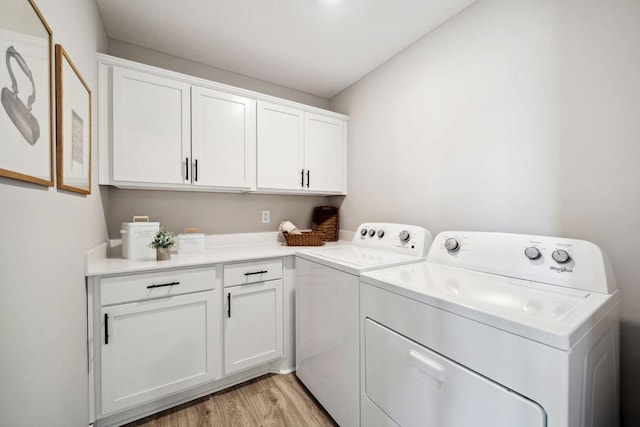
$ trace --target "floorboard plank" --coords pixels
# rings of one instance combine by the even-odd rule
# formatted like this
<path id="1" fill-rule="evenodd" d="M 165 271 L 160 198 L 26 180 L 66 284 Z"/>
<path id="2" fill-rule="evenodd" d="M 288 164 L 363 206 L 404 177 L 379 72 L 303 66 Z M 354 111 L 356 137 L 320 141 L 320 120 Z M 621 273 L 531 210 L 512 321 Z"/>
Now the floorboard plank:
<path id="1" fill-rule="evenodd" d="M 281 375 L 269 374 L 159 413 L 126 425 L 125 427 L 271 427 L 337 427 L 337 425 L 293 374 Z"/>
<path id="2" fill-rule="evenodd" d="M 214 398 L 220 400 L 222 407 L 223 415 L 225 418 L 225 422 L 223 425 L 232 427 L 253 426 L 258 425 L 256 418 L 249 410 L 249 406 L 247 401 L 238 390 L 234 390 L 216 397 Z"/>
<path id="3" fill-rule="evenodd" d="M 337 425 L 320 404 L 313 397 L 294 374 L 283 375 L 275 376 L 274 379 L 285 396 L 293 406 L 299 409 L 304 415 L 307 426 L 332 427 L 337 427 Z"/>

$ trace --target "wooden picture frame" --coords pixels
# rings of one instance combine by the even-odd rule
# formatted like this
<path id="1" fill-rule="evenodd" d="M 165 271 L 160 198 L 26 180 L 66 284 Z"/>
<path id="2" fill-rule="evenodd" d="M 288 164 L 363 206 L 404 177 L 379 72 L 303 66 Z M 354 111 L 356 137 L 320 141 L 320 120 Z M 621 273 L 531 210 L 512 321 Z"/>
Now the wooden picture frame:
<path id="1" fill-rule="evenodd" d="M 56 120 L 57 188 L 87 195 L 91 193 L 91 131 L 92 127 L 91 108 L 91 91 L 88 85 L 84 80 L 64 49 L 59 43 L 55 45 L 56 64 Z"/>
<path id="2" fill-rule="evenodd" d="M 52 32 L 33 0 L 3 0 L 0 9 L 0 53 L 4 53 L 4 61 L 0 61 L 0 85 L 1 95 L 0 118 L 0 176 L 50 187 L 54 185 L 53 162 L 53 40 Z"/>

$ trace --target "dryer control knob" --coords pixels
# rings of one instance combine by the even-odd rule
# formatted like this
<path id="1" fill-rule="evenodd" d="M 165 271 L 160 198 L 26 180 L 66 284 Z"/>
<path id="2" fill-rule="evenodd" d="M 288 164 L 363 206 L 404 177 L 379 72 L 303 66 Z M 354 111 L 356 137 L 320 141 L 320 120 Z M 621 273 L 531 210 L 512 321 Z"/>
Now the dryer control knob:
<path id="1" fill-rule="evenodd" d="M 384 230 L 380 229 L 381 230 L 378 230 L 377 235 L 380 239 L 381 238 L 383 237 L 385 233 Z"/>
<path id="2" fill-rule="evenodd" d="M 366 228 L 362 228 L 360 233 L 362 236 L 366 236 L 368 232 Z"/>
<path id="3" fill-rule="evenodd" d="M 375 228 L 374 230 L 373 228 L 369 230 L 369 235 L 370 237 L 374 237 L 376 233 Z"/>
<path id="4" fill-rule="evenodd" d="M 459 250 L 460 246 L 458 241 L 454 238 L 449 238 L 445 241 L 444 245 L 448 252 L 453 253 L 451 252 L 456 252 Z"/>
<path id="5" fill-rule="evenodd" d="M 399 233 L 399 238 L 402 243 L 407 243 L 410 239 L 410 235 L 408 231 L 404 230 Z"/>
<path id="6" fill-rule="evenodd" d="M 552 252 L 552 257 L 557 263 L 562 264 L 569 262 L 571 258 L 568 252 L 564 250 L 558 249 L 556 249 L 556 250 Z"/>
<path id="7" fill-rule="evenodd" d="M 540 259 L 541 255 L 541 254 L 538 248 L 534 247 L 527 247 L 524 252 L 526 257 L 532 260 Z"/>

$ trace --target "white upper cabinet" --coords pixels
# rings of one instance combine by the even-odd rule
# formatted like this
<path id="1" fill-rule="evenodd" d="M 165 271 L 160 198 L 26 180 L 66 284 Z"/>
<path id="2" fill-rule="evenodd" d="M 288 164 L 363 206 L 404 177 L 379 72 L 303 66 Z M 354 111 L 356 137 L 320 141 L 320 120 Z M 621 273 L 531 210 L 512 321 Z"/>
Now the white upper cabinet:
<path id="1" fill-rule="evenodd" d="M 180 159 L 190 156 L 190 117 L 189 112 L 190 86 L 184 83 L 124 68 L 113 67 L 113 123 L 112 128 L 113 180 L 120 182 L 139 182 L 163 184 L 183 184 L 183 167 Z"/>
<path id="2" fill-rule="evenodd" d="M 346 128 L 347 116 L 233 87 L 153 67 L 99 54 L 99 95 L 98 100 L 99 152 L 99 184 L 130 188 L 304 194 L 346 194 Z"/>
<path id="3" fill-rule="evenodd" d="M 260 102 L 258 102 L 258 136 L 257 151 L 258 155 L 257 168 L 257 185 L 259 189 L 294 190 L 299 192 L 302 188 L 304 175 L 304 114 L 302 110 Z"/>
<path id="4" fill-rule="evenodd" d="M 250 189 L 255 181 L 255 101 L 250 99 L 213 90 L 193 86 L 192 91 L 192 138 L 191 181 L 193 185 Z"/>
<path id="5" fill-rule="evenodd" d="M 344 193 L 345 163 L 345 153 L 346 149 L 343 120 L 311 113 L 305 113 L 305 161 L 306 189 L 331 193 Z"/>
<path id="6" fill-rule="evenodd" d="M 304 111 L 299 109 L 258 101 L 257 156 L 257 190 L 280 192 L 333 194 L 346 194 L 345 180 L 346 174 L 346 127 L 344 119 Z"/>

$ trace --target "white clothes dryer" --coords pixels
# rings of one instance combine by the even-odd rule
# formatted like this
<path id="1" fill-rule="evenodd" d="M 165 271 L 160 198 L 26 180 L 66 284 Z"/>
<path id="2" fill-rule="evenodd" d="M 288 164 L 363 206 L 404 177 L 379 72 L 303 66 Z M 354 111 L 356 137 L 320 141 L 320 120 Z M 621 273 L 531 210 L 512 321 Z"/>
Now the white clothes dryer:
<path id="1" fill-rule="evenodd" d="M 618 425 L 619 347 L 619 297 L 611 267 L 605 253 L 594 244 L 580 240 L 500 233 L 444 232 L 437 236 L 425 262 L 364 273 L 361 277 L 361 426 L 443 427 L 488 426 L 609 427 Z"/>
<path id="2" fill-rule="evenodd" d="M 343 427 L 360 426 L 359 395 L 359 278 L 361 273 L 381 268 L 423 261 L 432 242 L 431 233 L 422 227 L 409 225 L 384 223 L 366 223 L 359 226 L 350 244 L 319 248 L 297 252 L 296 257 L 297 286 L 296 291 L 296 375 L 339 425 Z"/>

